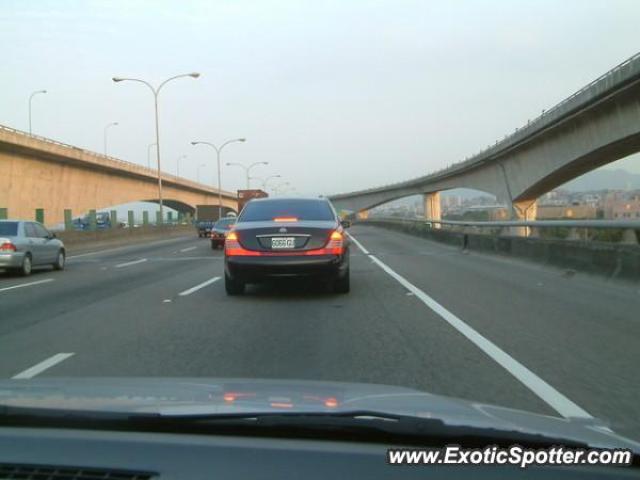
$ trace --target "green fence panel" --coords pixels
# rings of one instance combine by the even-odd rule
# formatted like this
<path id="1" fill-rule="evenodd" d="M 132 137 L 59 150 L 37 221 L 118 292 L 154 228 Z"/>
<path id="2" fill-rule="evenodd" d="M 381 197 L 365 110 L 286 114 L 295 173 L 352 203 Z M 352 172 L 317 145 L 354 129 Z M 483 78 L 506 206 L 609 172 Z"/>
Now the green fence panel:
<path id="1" fill-rule="evenodd" d="M 128 224 L 130 229 L 134 228 L 135 223 L 134 212 L 131 210 L 129 210 L 128 213 Z"/>
<path id="2" fill-rule="evenodd" d="M 89 230 L 92 231 L 96 231 L 97 229 L 97 219 L 96 210 L 94 209 L 89 211 Z"/>
<path id="3" fill-rule="evenodd" d="M 143 226 L 148 226 L 149 222 L 149 212 L 147 211 L 143 211 Z"/>
<path id="4" fill-rule="evenodd" d="M 3 220 L 8 218 L 8 209 L 6 208 L 0 208 L 0 220 Z"/>
<path id="5" fill-rule="evenodd" d="M 38 208 L 36 209 L 35 210 L 35 219 L 36 221 L 42 223 L 43 225 L 45 220 L 44 209 L 42 208 Z"/>
<path id="6" fill-rule="evenodd" d="M 111 210 L 110 213 L 110 220 L 111 228 L 116 228 L 118 227 L 118 223 L 117 212 L 116 210 Z"/>
<path id="7" fill-rule="evenodd" d="M 73 228 L 73 224 L 72 211 L 71 209 L 65 209 L 64 212 L 64 218 L 65 230 L 69 231 L 74 229 Z"/>

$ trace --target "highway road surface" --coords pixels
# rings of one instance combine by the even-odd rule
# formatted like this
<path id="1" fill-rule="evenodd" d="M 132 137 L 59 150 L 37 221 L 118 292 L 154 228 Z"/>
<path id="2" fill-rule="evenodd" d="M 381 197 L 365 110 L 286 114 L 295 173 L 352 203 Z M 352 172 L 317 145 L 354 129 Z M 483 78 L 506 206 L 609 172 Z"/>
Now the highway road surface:
<path id="1" fill-rule="evenodd" d="M 0 377 L 69 376 L 185 376 L 308 379 L 391 384 L 559 416 L 597 417 L 606 420 L 615 431 L 640 440 L 640 288 L 494 256 L 471 253 L 411 236 L 374 227 L 357 225 L 349 230 L 354 239 L 351 255 L 352 292 L 347 295 L 332 294 L 309 282 L 250 287 L 245 296 L 229 297 L 224 293 L 222 253 L 210 250 L 209 241 L 193 236 L 78 255 L 70 254 L 66 272 L 41 271 L 25 278 L 0 273 Z"/>

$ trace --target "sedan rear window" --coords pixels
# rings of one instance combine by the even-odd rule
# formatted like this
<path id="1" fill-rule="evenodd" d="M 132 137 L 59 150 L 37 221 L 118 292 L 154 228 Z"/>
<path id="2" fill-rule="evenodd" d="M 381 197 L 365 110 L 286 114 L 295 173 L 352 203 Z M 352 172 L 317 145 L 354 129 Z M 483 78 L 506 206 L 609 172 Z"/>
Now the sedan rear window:
<path id="1" fill-rule="evenodd" d="M 244 222 L 261 221 L 271 221 L 277 218 L 294 218 L 301 221 L 308 220 L 324 220 L 331 221 L 335 219 L 334 214 L 328 202 L 319 200 L 287 200 L 284 199 L 280 200 L 254 201 L 246 204 L 238 221 Z"/>
<path id="2" fill-rule="evenodd" d="M 221 219 L 216 222 L 214 226 L 218 228 L 222 228 L 235 223 L 236 222 L 236 218 L 224 218 L 226 219 Z"/>
<path id="3" fill-rule="evenodd" d="M 18 222 L 0 222 L 0 236 L 4 235 L 9 236 L 17 236 Z"/>

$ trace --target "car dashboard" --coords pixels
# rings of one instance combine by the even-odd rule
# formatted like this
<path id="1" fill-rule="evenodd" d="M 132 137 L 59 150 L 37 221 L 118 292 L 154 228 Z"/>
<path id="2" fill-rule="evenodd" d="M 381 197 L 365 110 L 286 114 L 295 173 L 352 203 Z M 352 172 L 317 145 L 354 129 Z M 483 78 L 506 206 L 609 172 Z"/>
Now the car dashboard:
<path id="1" fill-rule="evenodd" d="M 522 470 L 515 467 L 441 466 L 392 466 L 387 463 L 387 449 L 391 445 L 343 441 L 327 441 L 323 440 L 165 433 L 147 433 L 49 428 L 0 427 L 0 478 L 78 479 L 115 478 L 122 480 L 171 479 L 236 479 L 272 478 L 285 479 L 316 478 L 324 480 L 331 478 L 520 478 L 637 478 L 637 470 L 628 468 L 577 467 L 573 468 L 535 467 Z"/>

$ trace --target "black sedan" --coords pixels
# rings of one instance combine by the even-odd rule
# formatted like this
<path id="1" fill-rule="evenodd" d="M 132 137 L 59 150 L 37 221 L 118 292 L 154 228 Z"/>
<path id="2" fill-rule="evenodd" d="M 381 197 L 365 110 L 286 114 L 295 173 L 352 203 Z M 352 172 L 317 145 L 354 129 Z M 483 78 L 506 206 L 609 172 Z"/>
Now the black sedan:
<path id="1" fill-rule="evenodd" d="M 231 228 L 232 228 L 236 221 L 236 217 L 225 217 L 215 222 L 213 226 L 210 231 L 211 244 L 211 248 L 215 250 L 220 247 L 224 246 L 226 236 Z"/>
<path id="2" fill-rule="evenodd" d="M 328 280 L 336 293 L 348 293 L 350 288 L 349 273 L 349 241 L 343 229 L 349 226 L 348 222 L 339 220 L 332 206 L 327 199 L 277 198 L 252 199 L 243 209 L 234 227 L 227 235 L 225 245 L 225 285 L 227 294 L 234 295 L 244 293 L 246 283 L 259 283 L 282 277 L 310 276 Z"/>

